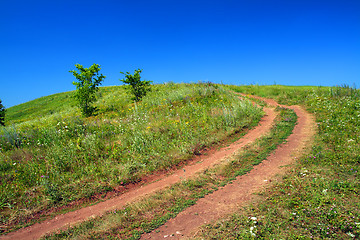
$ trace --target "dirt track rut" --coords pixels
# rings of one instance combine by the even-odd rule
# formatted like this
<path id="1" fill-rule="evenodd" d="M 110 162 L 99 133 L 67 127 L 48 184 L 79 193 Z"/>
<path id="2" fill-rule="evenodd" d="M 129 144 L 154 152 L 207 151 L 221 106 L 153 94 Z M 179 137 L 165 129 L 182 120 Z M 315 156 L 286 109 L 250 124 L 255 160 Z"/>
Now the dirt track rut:
<path id="1" fill-rule="evenodd" d="M 310 146 L 312 139 L 315 134 L 315 122 L 312 116 L 299 106 L 288 107 L 293 109 L 298 117 L 298 123 L 295 127 L 292 134 L 288 138 L 286 143 L 282 145 L 276 150 L 264 161 L 247 174 L 239 177 L 231 184 L 229 184 L 215 192 L 206 196 L 191 207 L 182 212 L 176 217 L 170 220 L 164 225 L 149 234 L 144 234 L 141 239 L 163 239 L 169 237 L 172 239 L 183 239 L 192 238 L 200 226 L 225 216 L 235 211 L 241 206 L 253 199 L 253 193 L 258 192 L 266 185 L 277 175 L 282 175 L 285 171 L 282 166 L 288 165 L 294 162 L 296 158 L 302 155 L 307 146 Z M 263 99 L 270 105 L 277 106 L 276 102 L 272 100 Z"/>

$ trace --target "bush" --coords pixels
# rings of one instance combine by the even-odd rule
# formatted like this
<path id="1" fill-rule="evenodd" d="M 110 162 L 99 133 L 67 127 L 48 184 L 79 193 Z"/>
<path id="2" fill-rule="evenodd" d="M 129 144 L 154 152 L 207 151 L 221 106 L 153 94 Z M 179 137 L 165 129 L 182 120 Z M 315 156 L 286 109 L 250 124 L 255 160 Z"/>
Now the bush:
<path id="1" fill-rule="evenodd" d="M 5 114 L 6 110 L 4 106 L 3 107 L 2 102 L 0 98 L 0 125 L 5 126 Z"/>
<path id="2" fill-rule="evenodd" d="M 121 79 L 122 82 L 130 85 L 130 91 L 134 96 L 135 97 L 131 98 L 137 102 L 141 100 L 143 98 L 142 97 L 146 96 L 147 92 L 150 91 L 150 86 L 152 81 L 142 80 L 141 79 L 140 73 L 143 71 L 139 69 L 137 71 L 136 69 L 134 75 L 131 75 L 130 72 L 125 72 L 127 73 L 120 72 L 120 73 L 125 75 L 125 79 Z"/>
<path id="3" fill-rule="evenodd" d="M 73 82 L 77 89 L 75 93 L 75 97 L 84 116 L 88 117 L 92 115 L 96 111 L 96 107 L 91 106 L 91 103 L 95 101 L 96 99 L 95 93 L 98 89 L 98 85 L 101 85 L 101 83 L 105 77 L 101 73 L 99 76 L 100 65 L 94 64 L 89 68 L 84 68 L 81 64 L 76 64 L 77 71 L 73 70 L 69 71 L 75 76 L 78 82 Z"/>

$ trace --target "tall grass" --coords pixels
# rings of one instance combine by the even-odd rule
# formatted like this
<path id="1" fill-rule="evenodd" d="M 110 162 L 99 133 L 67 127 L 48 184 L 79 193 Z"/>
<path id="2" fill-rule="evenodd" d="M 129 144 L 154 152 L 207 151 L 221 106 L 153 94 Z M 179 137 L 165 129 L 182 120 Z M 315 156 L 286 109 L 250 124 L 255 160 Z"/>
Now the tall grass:
<path id="1" fill-rule="evenodd" d="M 57 205 L 62 205 L 81 198 L 88 198 L 97 193 L 109 191 L 120 185 L 125 185 L 155 171 L 169 168 L 185 160 L 202 148 L 221 140 L 259 120 L 262 114 L 261 110 L 245 100 L 241 101 L 227 90 L 212 84 L 167 84 L 153 86 L 152 91 L 139 103 L 131 102 L 122 87 L 101 88 L 98 101 L 99 113 L 96 117 L 83 118 L 78 110 L 70 108 L 71 102 L 65 103 L 70 109 L 57 109 L 58 101 L 52 105 L 48 98 L 42 99 L 48 104 L 51 114 L 46 114 L 42 111 L 38 112 L 39 119 L 33 119 L 34 113 L 18 118 L 13 114 L 11 127 L 0 128 L 0 203 L 2 224 L 8 224 L 14 221 L 19 221 L 35 212 Z M 58 98 L 60 102 L 64 99 L 60 94 L 49 98 Z M 30 102 L 27 106 L 31 108 Z"/>

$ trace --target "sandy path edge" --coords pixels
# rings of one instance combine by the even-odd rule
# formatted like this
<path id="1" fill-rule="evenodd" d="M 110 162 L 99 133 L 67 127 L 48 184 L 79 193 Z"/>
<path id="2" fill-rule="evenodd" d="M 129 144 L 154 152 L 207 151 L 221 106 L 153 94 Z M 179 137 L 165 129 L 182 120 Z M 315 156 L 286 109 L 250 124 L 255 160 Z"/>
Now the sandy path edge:
<path id="1" fill-rule="evenodd" d="M 266 185 L 271 184 L 270 180 L 285 173 L 285 169 L 280 167 L 291 164 L 299 157 L 306 152 L 305 150 L 307 146 L 310 146 L 316 131 L 315 122 L 314 117 L 299 106 L 287 107 L 294 110 L 298 117 L 298 123 L 295 127 L 292 134 L 287 138 L 287 142 L 281 145 L 265 160 L 260 164 L 254 167 L 252 171 L 245 175 L 237 177 L 235 181 L 201 199 L 194 205 L 188 208 L 162 226 L 148 234 L 144 234 L 141 239 L 163 239 L 169 237 L 172 239 L 185 239 L 194 237 L 194 233 L 200 226 L 216 220 L 234 212 L 240 207 L 244 205 L 253 199 L 253 193 L 258 192 Z M 275 101 L 259 98 L 274 106 L 278 105 Z"/>
<path id="2" fill-rule="evenodd" d="M 239 149 L 253 142 L 261 136 L 267 134 L 270 130 L 276 116 L 274 109 L 264 107 L 265 115 L 259 123 L 259 125 L 252 129 L 243 137 L 237 141 L 217 151 L 210 155 L 204 155 L 197 157 L 196 164 L 186 166 L 176 171 L 168 176 L 164 175 L 164 177 L 157 181 L 133 189 L 117 197 L 105 201 L 92 206 L 87 207 L 68 213 L 59 215 L 54 218 L 13 232 L 0 236 L 0 239 L 37 239 L 46 234 L 54 231 L 66 229 L 80 222 L 85 221 L 94 217 L 100 216 L 110 210 L 120 208 L 145 196 L 154 192 L 162 189 L 180 181 L 185 177 L 189 177 L 214 165 L 222 161 L 224 158 L 232 155 Z"/>

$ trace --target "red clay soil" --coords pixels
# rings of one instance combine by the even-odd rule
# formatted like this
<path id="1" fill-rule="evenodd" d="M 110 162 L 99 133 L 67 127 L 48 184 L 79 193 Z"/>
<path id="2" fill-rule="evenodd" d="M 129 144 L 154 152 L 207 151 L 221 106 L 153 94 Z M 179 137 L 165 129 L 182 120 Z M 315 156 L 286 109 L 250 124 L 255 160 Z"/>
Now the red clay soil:
<path id="1" fill-rule="evenodd" d="M 142 198 L 145 196 L 167 187 L 219 163 L 236 152 L 239 149 L 253 142 L 258 138 L 268 133 L 270 130 L 276 116 L 275 111 L 271 108 L 264 108 L 265 115 L 261 120 L 258 126 L 251 130 L 243 137 L 239 140 L 217 151 L 211 151 L 206 155 L 196 156 L 191 165 L 184 166 L 183 168 L 175 171 L 170 175 L 163 175 L 159 177 L 157 181 L 151 182 L 145 185 L 136 186 L 128 191 L 117 197 L 105 201 L 92 206 L 87 207 L 71 212 L 65 214 L 59 215 L 54 218 L 19 230 L 0 237 L 0 239 L 37 239 L 46 234 L 58 230 L 63 230 L 80 222 L 85 221 L 94 217 L 99 216 L 111 210 L 122 208 L 126 205 Z"/>
<path id="2" fill-rule="evenodd" d="M 278 177 L 286 171 L 282 166 L 288 165 L 294 162 L 296 158 L 305 153 L 306 147 L 310 145 L 315 132 L 315 122 L 312 116 L 299 106 L 288 107 L 293 109 L 298 117 L 298 123 L 295 127 L 292 134 L 288 138 L 286 143 L 281 145 L 264 161 L 247 174 L 239 177 L 231 183 L 200 200 L 194 205 L 183 211 L 175 218 L 170 220 L 164 225 L 149 234 L 144 234 L 141 239 L 163 239 L 168 237 L 172 239 L 189 239 L 194 238 L 199 227 L 234 212 L 242 206 L 254 199 L 254 193 L 259 191 L 265 186 L 270 184 Z M 276 101 L 259 98 L 265 101 L 269 104 L 275 106 L 277 105 Z"/>

